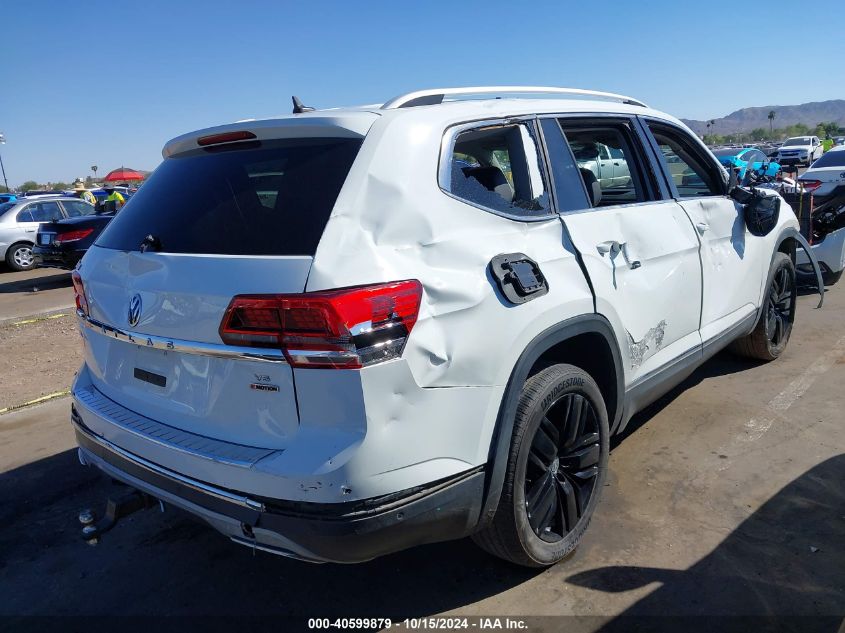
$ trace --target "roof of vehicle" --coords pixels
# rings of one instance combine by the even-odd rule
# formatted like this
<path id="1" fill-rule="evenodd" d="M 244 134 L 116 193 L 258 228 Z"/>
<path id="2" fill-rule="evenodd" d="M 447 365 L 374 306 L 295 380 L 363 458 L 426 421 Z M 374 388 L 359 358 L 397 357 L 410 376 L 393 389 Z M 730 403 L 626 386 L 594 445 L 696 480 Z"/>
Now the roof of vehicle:
<path id="1" fill-rule="evenodd" d="M 730 147 L 726 148 L 717 148 L 712 150 L 715 156 L 721 158 L 738 157 L 743 154 L 753 150 L 760 151 L 757 147 L 753 146 L 747 146 L 749 147 L 735 148 Z"/>
<path id="2" fill-rule="evenodd" d="M 636 100 L 620 95 L 575 89 L 516 87 L 527 89 L 520 91 L 511 87 L 486 88 L 440 89 L 416 92 L 392 99 L 385 104 L 317 110 L 262 119 L 249 119 L 194 131 L 172 139 L 165 146 L 161 154 L 165 157 L 199 148 L 198 139 L 236 131 L 249 131 L 258 139 L 278 138 L 284 130 L 284 136 L 307 137 L 363 137 L 378 118 L 411 117 L 415 122 L 450 126 L 458 122 L 523 116 L 535 114 L 576 113 L 624 114 L 652 116 L 686 127 L 676 118 L 648 107 Z M 474 95 L 480 90 L 489 91 L 483 94 L 502 95 L 479 98 L 449 98 L 452 93 Z M 413 100 L 442 97 L 442 102 L 416 105 Z M 509 95 L 522 92 L 542 94 L 542 97 L 523 98 Z"/>
<path id="3" fill-rule="evenodd" d="M 74 196 L 51 195 L 49 196 L 41 196 L 18 198 L 17 200 L 11 201 L 17 206 L 21 206 L 28 203 L 62 201 L 73 201 L 86 202 Z"/>

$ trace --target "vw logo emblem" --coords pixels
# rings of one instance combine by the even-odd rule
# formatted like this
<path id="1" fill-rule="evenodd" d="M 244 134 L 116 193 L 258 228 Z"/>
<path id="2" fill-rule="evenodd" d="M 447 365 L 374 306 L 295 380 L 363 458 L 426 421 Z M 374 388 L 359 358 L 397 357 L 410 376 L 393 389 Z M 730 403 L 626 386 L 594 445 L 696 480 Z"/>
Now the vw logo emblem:
<path id="1" fill-rule="evenodd" d="M 142 309 L 142 302 L 140 294 L 135 294 L 130 300 L 128 312 L 128 322 L 130 326 L 136 326 L 140 318 Z"/>

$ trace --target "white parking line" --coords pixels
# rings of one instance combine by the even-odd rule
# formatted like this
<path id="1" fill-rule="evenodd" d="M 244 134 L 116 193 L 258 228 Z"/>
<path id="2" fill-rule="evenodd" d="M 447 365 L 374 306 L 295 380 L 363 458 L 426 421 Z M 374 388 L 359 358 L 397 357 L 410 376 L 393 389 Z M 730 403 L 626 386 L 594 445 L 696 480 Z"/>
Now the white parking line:
<path id="1" fill-rule="evenodd" d="M 767 404 L 766 409 L 769 414 L 758 419 L 754 417 L 745 424 L 745 433 L 737 436 L 736 440 L 746 442 L 752 442 L 761 438 L 770 428 L 779 415 L 788 410 L 797 399 L 804 395 L 818 377 L 830 370 L 839 360 L 845 356 L 845 336 L 842 336 L 833 347 L 815 361 Z"/>

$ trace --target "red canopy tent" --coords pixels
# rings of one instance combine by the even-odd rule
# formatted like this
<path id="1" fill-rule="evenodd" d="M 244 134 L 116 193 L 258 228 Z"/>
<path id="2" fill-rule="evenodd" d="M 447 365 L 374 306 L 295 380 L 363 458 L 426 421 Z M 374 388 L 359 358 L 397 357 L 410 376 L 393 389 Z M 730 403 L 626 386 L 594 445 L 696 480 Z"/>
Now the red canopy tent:
<path id="1" fill-rule="evenodd" d="M 144 180 L 145 177 L 143 173 L 134 170 L 121 167 L 110 172 L 105 176 L 104 181 L 109 182 L 123 182 Z"/>

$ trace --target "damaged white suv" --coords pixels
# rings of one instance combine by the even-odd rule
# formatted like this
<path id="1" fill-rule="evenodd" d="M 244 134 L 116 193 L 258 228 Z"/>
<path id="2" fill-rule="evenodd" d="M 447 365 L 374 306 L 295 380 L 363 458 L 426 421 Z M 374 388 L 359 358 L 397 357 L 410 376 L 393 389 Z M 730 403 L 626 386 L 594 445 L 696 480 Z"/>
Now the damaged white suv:
<path id="1" fill-rule="evenodd" d="M 433 90 L 407 94 L 378 107 L 309 111 L 296 102 L 295 115 L 230 124 L 181 136 L 165 145 L 163 163 L 88 251 L 74 277 L 85 359 L 73 388 L 72 416 L 82 460 L 143 493 L 198 515 L 236 543 L 310 561 L 359 562 L 412 546 L 470 535 L 492 554 L 530 567 L 554 564 L 576 547 L 596 506 L 607 466 L 609 437 L 624 430 L 629 418 L 727 345 L 767 361 L 784 352 L 796 310 L 794 255 L 801 238 L 794 214 L 775 193 L 736 188 L 718 162 L 682 123 L 625 96 L 571 89 L 519 87 Z M 88 538 L 102 534 L 125 509 L 116 504 L 97 526 L 84 516 Z M 609 156 L 599 179 L 600 151 Z"/>

